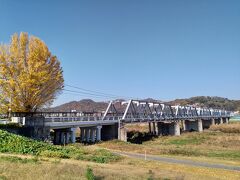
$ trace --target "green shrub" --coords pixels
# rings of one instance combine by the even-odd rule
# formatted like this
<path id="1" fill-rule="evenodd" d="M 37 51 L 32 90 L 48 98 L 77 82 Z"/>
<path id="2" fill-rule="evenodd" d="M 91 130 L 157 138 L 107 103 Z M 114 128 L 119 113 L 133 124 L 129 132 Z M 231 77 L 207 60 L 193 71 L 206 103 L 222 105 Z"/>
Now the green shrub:
<path id="1" fill-rule="evenodd" d="M 0 176 L 0 180 L 7 180 L 7 178 L 5 176 L 1 175 Z"/>
<path id="2" fill-rule="evenodd" d="M 65 146 L 66 147 L 60 146 L 56 146 L 42 142 L 34 140 L 7 132 L 2 130 L 0 130 L 0 152 L 14 153 L 23 154 L 28 154 L 47 157 L 58 158 L 70 158 L 80 160 L 85 160 L 92 161 L 100 163 L 106 163 L 111 161 L 115 161 L 119 159 L 119 155 L 115 155 L 110 152 L 106 150 L 102 150 L 100 149 L 92 151 L 86 151 L 83 147 Z"/>
<path id="3" fill-rule="evenodd" d="M 40 153 L 39 155 L 41 156 L 53 158 L 70 158 L 69 155 L 61 151 L 46 150 L 45 150 L 41 152 Z"/>
<path id="4" fill-rule="evenodd" d="M 85 175 L 87 179 L 88 180 L 95 180 L 96 179 L 94 175 L 93 170 L 89 167 L 87 167 L 86 174 Z"/>
<path id="5" fill-rule="evenodd" d="M 128 140 L 129 142 L 137 144 L 141 144 L 145 141 L 149 141 L 149 140 L 153 139 L 154 135 L 150 134 L 152 133 L 147 132 L 131 131 L 129 132 L 128 133 Z"/>

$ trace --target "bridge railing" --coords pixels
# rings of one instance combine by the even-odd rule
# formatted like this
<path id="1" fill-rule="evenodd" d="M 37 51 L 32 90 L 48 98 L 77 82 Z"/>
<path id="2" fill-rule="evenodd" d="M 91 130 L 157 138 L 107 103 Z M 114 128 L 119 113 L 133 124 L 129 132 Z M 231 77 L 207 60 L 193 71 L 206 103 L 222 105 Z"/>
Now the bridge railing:
<path id="1" fill-rule="evenodd" d="M 105 119 L 101 119 L 103 118 L 99 116 L 80 116 L 78 117 L 45 117 L 45 122 L 74 122 L 83 121 L 81 122 L 88 121 L 116 121 L 121 119 L 122 118 L 121 116 L 117 116 L 107 117 Z"/>

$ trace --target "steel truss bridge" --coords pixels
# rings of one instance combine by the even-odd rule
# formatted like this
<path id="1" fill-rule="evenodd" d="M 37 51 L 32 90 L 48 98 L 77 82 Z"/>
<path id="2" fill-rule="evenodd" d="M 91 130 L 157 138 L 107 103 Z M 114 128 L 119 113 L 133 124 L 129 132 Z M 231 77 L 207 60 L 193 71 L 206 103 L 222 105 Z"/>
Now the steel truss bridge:
<path id="1" fill-rule="evenodd" d="M 111 101 L 108 105 L 106 110 L 102 113 L 84 114 L 80 112 L 48 112 L 26 113 L 13 113 L 13 118 L 20 118 L 26 126 L 30 126 L 35 128 L 34 132 L 37 132 L 36 128 L 42 127 L 40 135 L 45 137 L 50 135 L 50 129 L 54 130 L 54 140 L 55 144 L 61 144 L 64 142 L 75 142 L 75 129 L 79 126 L 81 134 L 81 141 L 93 142 L 105 139 L 112 139 L 117 138 L 124 141 L 127 141 L 127 131 L 124 124 L 138 123 L 145 122 L 149 123 L 149 131 L 156 135 L 180 135 L 180 129 L 184 131 L 193 130 L 201 132 L 204 127 L 210 127 L 210 125 L 215 124 L 228 123 L 231 113 L 232 112 L 221 109 L 202 108 L 193 106 L 172 106 L 168 104 L 153 101 L 135 100 L 128 100 L 130 101 L 118 102 Z"/>
<path id="2" fill-rule="evenodd" d="M 122 102 L 122 105 L 126 105 L 124 113 L 119 112 L 116 107 L 115 108 L 114 102 L 110 102 L 102 118 L 102 120 L 110 120 L 115 118 L 116 117 L 120 118 L 122 122 L 129 123 L 135 122 L 158 121 L 174 121 L 188 119 L 202 119 L 221 118 L 230 117 L 231 112 L 229 111 L 218 109 L 200 108 L 192 106 L 172 106 L 167 104 L 154 102 L 135 100 L 130 100 L 126 102 Z"/>

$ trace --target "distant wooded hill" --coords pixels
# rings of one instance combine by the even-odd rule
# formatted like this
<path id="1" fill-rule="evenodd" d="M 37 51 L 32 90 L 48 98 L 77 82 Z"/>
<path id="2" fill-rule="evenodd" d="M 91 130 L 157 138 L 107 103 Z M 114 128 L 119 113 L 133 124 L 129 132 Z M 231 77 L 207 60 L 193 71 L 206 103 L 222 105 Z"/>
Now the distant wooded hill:
<path id="1" fill-rule="evenodd" d="M 165 102 L 174 105 L 197 105 L 201 107 L 216 108 L 224 109 L 234 111 L 240 110 L 240 100 L 230 100 L 226 98 L 219 97 L 201 96 L 196 96 L 198 97 L 193 97 L 185 99 L 177 99 L 173 101 Z M 56 111 L 69 112 L 72 110 L 80 111 L 85 112 L 100 112 L 106 110 L 108 103 L 106 102 L 96 102 L 90 99 L 82 99 L 84 100 L 76 101 L 72 101 L 53 108 L 51 108 L 47 111 Z M 122 101 L 124 100 L 120 100 L 118 101 Z M 154 101 L 158 101 L 160 100 L 156 100 Z"/>
<path id="2" fill-rule="evenodd" d="M 170 104 L 175 105 L 173 104 L 188 105 L 193 105 L 193 104 L 197 105 L 201 107 L 216 108 L 224 109 L 232 111 L 239 111 L 240 109 L 240 100 L 230 100 L 226 98 L 219 97 L 203 96 L 196 96 L 198 97 L 193 97 L 186 99 L 177 99 L 173 101 L 169 102 Z"/>

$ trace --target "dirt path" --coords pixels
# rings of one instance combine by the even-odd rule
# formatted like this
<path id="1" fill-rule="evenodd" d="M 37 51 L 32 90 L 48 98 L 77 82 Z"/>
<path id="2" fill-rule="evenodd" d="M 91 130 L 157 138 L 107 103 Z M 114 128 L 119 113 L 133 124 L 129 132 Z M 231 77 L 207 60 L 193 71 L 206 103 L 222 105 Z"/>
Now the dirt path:
<path id="1" fill-rule="evenodd" d="M 120 155 L 124 155 L 130 157 L 136 158 L 138 159 L 142 159 L 151 160 L 164 162 L 169 163 L 173 163 L 187 165 L 200 167 L 215 168 L 220 169 L 231 170 L 240 171 L 240 166 L 234 166 L 221 164 L 201 162 L 198 162 L 190 160 L 185 160 L 173 158 L 166 157 L 162 157 L 151 155 L 147 155 L 146 158 L 144 154 L 132 153 L 124 152 L 114 151 L 112 152 Z"/>

